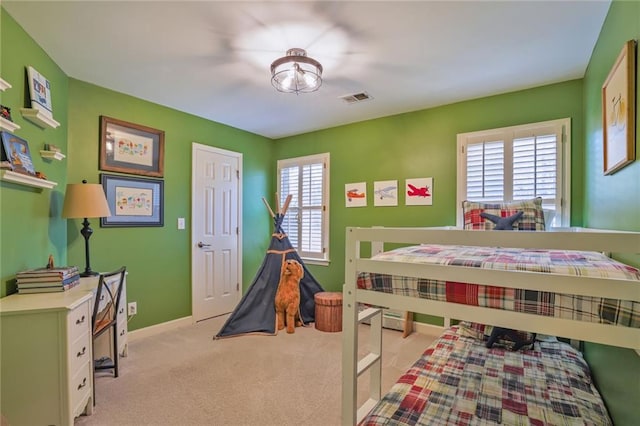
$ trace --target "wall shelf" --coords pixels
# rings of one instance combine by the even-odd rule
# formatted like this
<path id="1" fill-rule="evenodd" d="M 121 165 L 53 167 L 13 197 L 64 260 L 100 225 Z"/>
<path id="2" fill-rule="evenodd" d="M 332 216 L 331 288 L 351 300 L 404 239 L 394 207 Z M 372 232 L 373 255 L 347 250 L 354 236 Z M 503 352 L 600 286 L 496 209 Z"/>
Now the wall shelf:
<path id="1" fill-rule="evenodd" d="M 48 127 L 55 129 L 61 124 L 52 118 L 47 116 L 38 109 L 30 108 L 21 108 L 21 112 L 24 118 L 33 123 L 44 129 Z"/>
<path id="2" fill-rule="evenodd" d="M 41 150 L 40 149 L 40 154 L 42 158 L 49 159 L 61 160 L 65 158 L 66 156 L 60 152 L 55 151 Z"/>
<path id="3" fill-rule="evenodd" d="M 0 79 L 0 90 L 3 91 L 12 87 L 9 83 L 1 78 Z"/>
<path id="4" fill-rule="evenodd" d="M 8 120 L 4 118 L 0 117 L 0 129 L 2 129 L 6 130 L 10 132 L 13 132 L 21 128 L 20 127 L 20 126 L 15 123 Z"/>
<path id="5" fill-rule="evenodd" d="M 15 172 L 8 170 L 0 170 L 0 180 L 11 182 L 33 187 L 40 188 L 50 189 L 56 186 L 58 182 L 55 182 L 37 178 L 37 177 Z"/>

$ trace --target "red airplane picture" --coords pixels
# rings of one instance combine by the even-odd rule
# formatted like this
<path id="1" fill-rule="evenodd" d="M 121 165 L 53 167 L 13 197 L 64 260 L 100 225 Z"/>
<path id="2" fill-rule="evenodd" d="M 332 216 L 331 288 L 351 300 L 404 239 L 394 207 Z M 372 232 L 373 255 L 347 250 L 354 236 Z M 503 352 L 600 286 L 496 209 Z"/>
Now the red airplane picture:
<path id="1" fill-rule="evenodd" d="M 422 187 L 417 187 L 413 185 L 409 184 L 407 184 L 410 190 L 408 192 L 407 190 L 407 195 L 411 197 L 430 197 L 431 195 L 428 186 Z"/>
<path id="2" fill-rule="evenodd" d="M 357 189 L 351 189 L 347 191 L 347 194 L 346 194 L 349 201 L 352 201 L 352 199 L 357 198 L 363 198 L 365 197 L 365 193 L 360 192 L 359 193 Z"/>

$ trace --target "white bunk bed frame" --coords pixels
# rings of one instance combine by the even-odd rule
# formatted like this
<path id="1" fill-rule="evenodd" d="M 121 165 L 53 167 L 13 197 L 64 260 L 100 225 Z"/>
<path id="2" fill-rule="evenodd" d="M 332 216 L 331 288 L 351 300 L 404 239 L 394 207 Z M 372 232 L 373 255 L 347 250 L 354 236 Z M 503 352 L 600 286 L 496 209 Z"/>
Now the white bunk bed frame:
<path id="1" fill-rule="evenodd" d="M 363 271 L 525 289 L 555 292 L 561 287 L 563 293 L 634 301 L 640 303 L 640 285 L 634 280 L 584 277 L 522 271 L 493 270 L 445 265 L 424 265 L 372 260 L 361 256 L 361 245 L 385 243 L 420 244 L 439 244 L 599 251 L 609 253 L 640 253 L 640 232 L 608 231 L 583 228 L 553 228 L 544 232 L 517 232 L 469 231 L 451 227 L 437 228 L 367 228 L 347 227 L 346 235 L 345 282 L 343 290 L 342 406 L 342 424 L 347 425 L 358 424 L 381 398 L 382 309 L 369 308 L 359 312 L 358 304 L 362 303 L 387 308 L 484 323 L 510 328 L 640 350 L 640 329 L 541 316 L 531 314 L 444 302 L 358 289 L 357 274 Z M 358 361 L 358 323 L 370 318 L 370 352 Z M 357 378 L 367 371 L 370 373 L 369 399 L 358 409 L 357 405 Z"/>

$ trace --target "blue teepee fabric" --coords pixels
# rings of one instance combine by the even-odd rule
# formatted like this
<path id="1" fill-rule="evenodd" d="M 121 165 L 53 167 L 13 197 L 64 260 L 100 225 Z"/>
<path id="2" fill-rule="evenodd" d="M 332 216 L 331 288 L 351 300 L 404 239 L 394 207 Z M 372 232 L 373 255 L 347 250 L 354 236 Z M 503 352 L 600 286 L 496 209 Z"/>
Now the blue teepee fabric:
<path id="1" fill-rule="evenodd" d="M 295 259 L 303 266 L 304 276 L 300 282 L 300 291 L 301 295 L 300 310 L 302 320 L 305 324 L 315 321 L 315 310 L 314 295 L 324 290 L 308 270 L 284 233 L 281 226 L 284 215 L 277 213 L 274 217 L 275 228 L 266 256 L 251 285 L 237 306 L 218 333 L 214 338 L 221 338 L 250 333 L 276 334 L 276 318 L 274 302 L 279 282 L 283 262 L 288 259 Z"/>

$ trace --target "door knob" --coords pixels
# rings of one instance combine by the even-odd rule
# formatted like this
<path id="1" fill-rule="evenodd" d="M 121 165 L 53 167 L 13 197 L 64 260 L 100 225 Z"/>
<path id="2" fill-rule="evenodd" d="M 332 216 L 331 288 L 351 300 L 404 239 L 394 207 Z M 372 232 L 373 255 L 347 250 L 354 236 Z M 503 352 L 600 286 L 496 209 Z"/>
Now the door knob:
<path id="1" fill-rule="evenodd" d="M 212 246 L 210 245 L 212 244 L 205 244 L 202 242 L 198 242 L 198 244 L 197 244 L 199 248 L 208 247 Z"/>

